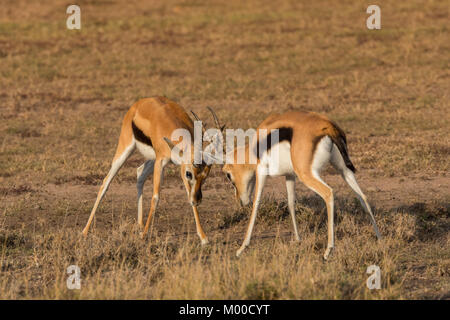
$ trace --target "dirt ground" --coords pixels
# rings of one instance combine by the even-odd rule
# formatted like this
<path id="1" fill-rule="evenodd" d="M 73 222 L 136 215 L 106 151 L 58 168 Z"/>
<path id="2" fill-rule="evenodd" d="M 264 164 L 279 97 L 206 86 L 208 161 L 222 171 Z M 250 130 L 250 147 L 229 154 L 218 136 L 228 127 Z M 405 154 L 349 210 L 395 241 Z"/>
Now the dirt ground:
<path id="1" fill-rule="evenodd" d="M 355 1 L 312 3 L 308 1 L 215 1 L 207 4 L 197 1 L 81 1 L 82 30 L 66 30 L 66 1 L 29 2 L 0 0 L 0 299 L 308 299 L 450 299 L 450 273 L 449 94 L 450 90 L 448 7 L 442 1 L 379 1 L 382 12 L 382 30 L 366 30 L 366 2 Z M 113 182 L 97 213 L 88 238 L 80 237 L 101 183 L 109 169 L 125 111 L 139 98 L 163 95 L 176 101 L 187 110 L 193 110 L 211 126 L 213 122 L 205 106 L 212 106 L 226 126 L 245 129 L 256 126 L 271 113 L 297 109 L 322 112 L 337 122 L 347 133 L 350 157 L 358 170 L 357 179 L 372 206 L 384 240 L 377 241 L 368 219 L 348 186 L 330 167 L 322 177 L 333 188 L 336 201 L 336 250 L 329 262 L 320 260 L 326 245 L 326 213 L 323 201 L 297 180 L 297 215 L 302 241 L 294 243 L 283 178 L 269 178 L 264 193 L 264 199 L 250 247 L 239 260 L 234 255 L 244 236 L 249 214 L 248 209 L 240 209 L 235 202 L 232 188 L 216 165 L 203 187 L 203 201 L 199 208 L 202 225 L 211 242 L 203 248 L 196 234 L 194 219 L 176 165 L 166 169 L 159 206 L 148 239 L 141 240 L 136 222 L 136 169 L 144 160 L 136 153 L 127 162 Z M 82 290 L 66 289 L 67 267 L 73 263 L 82 268 Z M 382 289 L 370 291 L 366 286 L 368 265 L 379 265 L 382 272 Z M 152 188 L 151 177 L 144 190 L 144 213 L 149 211 Z"/>

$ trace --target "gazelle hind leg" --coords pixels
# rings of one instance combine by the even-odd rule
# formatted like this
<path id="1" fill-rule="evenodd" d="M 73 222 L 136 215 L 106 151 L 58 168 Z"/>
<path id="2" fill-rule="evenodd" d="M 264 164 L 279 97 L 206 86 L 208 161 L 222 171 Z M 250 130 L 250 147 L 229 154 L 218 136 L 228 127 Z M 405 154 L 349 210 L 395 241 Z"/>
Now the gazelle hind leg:
<path id="1" fill-rule="evenodd" d="M 335 168 L 341 174 L 343 178 L 357 195 L 358 198 L 364 210 L 368 213 L 375 232 L 378 239 L 381 239 L 381 235 L 377 226 L 373 213 L 365 195 L 361 190 L 357 182 L 354 174 L 351 170 L 346 167 L 343 159 L 337 147 L 333 145 L 332 155 L 331 159 L 331 163 Z"/>
<path id="2" fill-rule="evenodd" d="M 365 211 L 369 214 L 371 222 L 373 226 L 375 232 L 378 239 L 381 239 L 381 235 L 377 226 L 373 213 L 369 204 L 366 197 L 360 189 L 353 172 L 351 170 L 346 168 L 345 172 L 343 176 L 345 180 L 357 195 L 360 202 Z"/>
<path id="3" fill-rule="evenodd" d="M 303 173 L 301 178 L 303 183 L 309 188 L 318 194 L 325 201 L 327 209 L 327 217 L 328 239 L 327 248 L 323 256 L 326 261 L 334 248 L 334 200 L 332 188 L 325 183 L 318 177 L 317 173 Z"/>
<path id="4" fill-rule="evenodd" d="M 309 188 L 318 194 L 325 201 L 327 209 L 328 227 L 328 241 L 327 248 L 323 256 L 325 260 L 327 260 L 334 247 L 334 200 L 332 188 L 327 185 L 320 177 L 319 174 L 324 165 L 328 164 L 331 156 L 332 143 L 330 137 L 325 137 L 316 145 L 315 152 L 311 156 L 310 160 L 306 157 L 297 158 L 293 157 L 294 170 L 301 181 Z M 292 147 L 291 150 L 295 150 Z"/>
<path id="5" fill-rule="evenodd" d="M 295 215 L 295 176 L 286 176 L 286 183 L 288 202 L 288 206 L 290 214 L 292 219 L 294 231 L 294 233 L 296 241 L 300 241 L 300 237 L 299 235 L 298 228 Z"/>
<path id="6" fill-rule="evenodd" d="M 169 161 L 169 159 L 156 159 L 155 161 L 153 175 L 153 194 L 151 202 L 151 206 L 144 229 L 140 238 L 144 239 L 148 231 L 152 217 L 156 210 L 159 202 L 159 198 L 160 188 L 162 182 L 164 171 L 165 166 Z"/>
<path id="7" fill-rule="evenodd" d="M 137 168 L 137 194 L 138 216 L 138 223 L 140 227 L 144 227 L 143 222 L 143 201 L 142 197 L 144 184 L 148 177 L 153 171 L 154 167 L 154 160 L 149 160 L 144 163 L 144 164 Z"/>
<path id="8" fill-rule="evenodd" d="M 103 182 L 98 193 L 96 201 L 92 210 L 90 216 L 86 225 L 82 232 L 84 236 L 86 236 L 94 217 L 98 206 L 101 201 L 106 193 L 109 187 L 111 182 L 120 169 L 131 154 L 135 148 L 135 143 L 133 139 L 130 144 L 126 147 L 122 149 L 120 145 L 119 146 L 113 161 L 111 168 L 109 172 L 103 181 Z"/>

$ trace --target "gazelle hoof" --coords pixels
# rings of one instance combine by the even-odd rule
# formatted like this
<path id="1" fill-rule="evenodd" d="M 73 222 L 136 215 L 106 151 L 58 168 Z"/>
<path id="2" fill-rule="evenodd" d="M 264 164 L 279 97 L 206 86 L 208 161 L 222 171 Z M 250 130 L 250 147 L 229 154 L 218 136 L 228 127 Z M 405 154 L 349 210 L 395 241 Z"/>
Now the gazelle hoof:
<path id="1" fill-rule="evenodd" d="M 325 252 L 323 256 L 324 260 L 328 260 L 329 257 L 334 248 L 332 247 L 328 247 Z"/>
<path id="2" fill-rule="evenodd" d="M 202 246 L 208 244 L 209 242 L 207 238 L 205 238 L 201 240 L 201 242 Z"/>

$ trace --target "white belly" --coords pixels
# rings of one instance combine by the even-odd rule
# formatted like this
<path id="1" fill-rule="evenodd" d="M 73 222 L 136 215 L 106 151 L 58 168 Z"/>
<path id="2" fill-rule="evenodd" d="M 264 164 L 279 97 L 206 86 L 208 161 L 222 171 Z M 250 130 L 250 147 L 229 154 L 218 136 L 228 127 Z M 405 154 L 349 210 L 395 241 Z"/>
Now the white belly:
<path id="1" fill-rule="evenodd" d="M 150 146 L 145 144 L 138 141 L 136 141 L 136 146 L 139 151 L 143 156 L 146 160 L 154 160 L 156 159 L 156 155 L 154 149 Z"/>
<path id="2" fill-rule="evenodd" d="M 271 176 L 283 176 L 290 175 L 294 173 L 293 164 L 292 166 L 290 147 L 290 142 L 284 141 L 272 147 L 268 152 L 264 152 L 257 170 L 266 170 L 267 174 Z"/>

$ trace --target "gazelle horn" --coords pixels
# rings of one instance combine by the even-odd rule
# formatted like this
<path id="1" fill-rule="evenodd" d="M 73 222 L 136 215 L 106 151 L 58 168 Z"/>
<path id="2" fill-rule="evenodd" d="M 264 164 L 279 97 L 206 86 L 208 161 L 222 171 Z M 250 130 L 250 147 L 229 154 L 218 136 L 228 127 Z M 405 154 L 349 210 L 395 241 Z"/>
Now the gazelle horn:
<path id="1" fill-rule="evenodd" d="M 225 124 L 222 126 L 220 126 L 220 123 L 218 118 L 216 114 L 213 109 L 209 106 L 207 106 L 207 108 L 211 113 L 214 119 L 216 125 L 217 126 L 215 127 L 221 131 L 223 131 L 225 128 Z"/>

